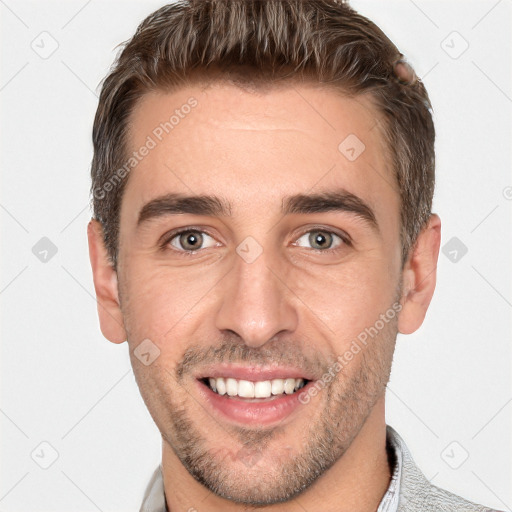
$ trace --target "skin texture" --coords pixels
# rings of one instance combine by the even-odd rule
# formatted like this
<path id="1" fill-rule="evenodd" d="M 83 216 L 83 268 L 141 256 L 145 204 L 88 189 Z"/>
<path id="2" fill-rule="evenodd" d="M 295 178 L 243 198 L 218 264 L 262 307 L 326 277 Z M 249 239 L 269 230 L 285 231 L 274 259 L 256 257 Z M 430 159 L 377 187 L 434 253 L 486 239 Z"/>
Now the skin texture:
<path id="1" fill-rule="evenodd" d="M 347 98 L 328 88 L 303 84 L 254 93 L 222 82 L 208 85 L 188 85 L 174 92 L 154 92 L 142 97 L 132 115 L 129 148 L 136 151 L 160 123 L 193 96 L 198 103 L 130 173 L 121 208 L 119 264 L 117 274 L 108 263 L 100 224 L 92 219 L 87 230 L 101 329 L 105 337 L 116 344 L 128 340 L 133 369 L 143 398 L 163 438 L 162 462 L 167 503 L 170 510 L 278 510 L 375 511 L 389 483 L 390 473 L 385 447 L 384 390 L 389 377 L 397 332 L 408 334 L 420 327 L 434 291 L 440 238 L 440 219 L 434 213 L 402 269 L 400 263 L 399 217 L 400 198 L 375 109 L 368 97 Z M 231 362 L 265 366 L 284 363 L 306 370 L 319 380 L 357 336 L 398 303 L 401 309 L 319 393 L 275 426 L 234 424 L 207 405 L 198 390 L 197 375 L 207 364 Z M 282 198 L 299 193 L 315 193 L 343 188 L 365 201 L 373 209 L 380 231 L 352 213 L 339 211 L 281 215 Z M 170 192 L 216 195 L 231 204 L 231 216 L 165 215 L 137 225 L 139 210 L 151 199 Z M 172 245 L 158 246 L 162 236 L 182 227 L 192 227 L 203 234 L 203 246 L 193 254 L 185 255 L 187 237 L 175 237 Z M 366 148 L 356 160 L 350 161 L 337 148 L 349 134 L 356 134 Z M 159 348 L 160 356 L 147 367 L 132 352 L 146 338 Z M 250 235 L 264 251 L 250 264 L 240 257 L 235 248 Z M 335 249 L 312 246 L 308 235 L 315 229 L 328 237 Z M 335 234 L 349 235 L 349 245 Z"/>

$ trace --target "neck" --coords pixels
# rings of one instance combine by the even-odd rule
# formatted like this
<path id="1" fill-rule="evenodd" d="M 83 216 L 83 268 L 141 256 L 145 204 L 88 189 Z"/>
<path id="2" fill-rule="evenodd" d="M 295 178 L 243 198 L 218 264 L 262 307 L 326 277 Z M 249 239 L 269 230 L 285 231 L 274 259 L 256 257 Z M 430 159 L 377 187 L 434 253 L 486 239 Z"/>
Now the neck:
<path id="1" fill-rule="evenodd" d="M 384 395 L 375 405 L 363 426 L 344 455 L 309 488 L 289 502 L 262 507 L 258 507 L 258 511 L 271 512 L 302 512 L 306 510 L 321 510 L 325 512 L 351 512 L 355 510 L 362 512 L 375 512 L 389 485 L 392 471 L 389 466 L 386 448 L 386 428 L 384 412 Z M 163 441 L 162 464 L 165 493 L 169 512 L 187 511 L 196 509 L 205 512 L 227 512 L 253 509 L 225 499 L 215 495 L 193 478 L 185 469 L 168 444 Z"/>

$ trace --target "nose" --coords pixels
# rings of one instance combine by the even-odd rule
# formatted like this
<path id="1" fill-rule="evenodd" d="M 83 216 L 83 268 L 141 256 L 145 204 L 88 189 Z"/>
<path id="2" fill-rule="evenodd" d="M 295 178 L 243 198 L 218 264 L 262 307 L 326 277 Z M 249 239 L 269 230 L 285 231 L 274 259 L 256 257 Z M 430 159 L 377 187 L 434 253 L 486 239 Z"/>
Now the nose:
<path id="1" fill-rule="evenodd" d="M 224 285 L 221 306 L 217 313 L 216 326 L 219 330 L 228 330 L 236 333 L 248 346 L 256 348 L 262 346 L 283 331 L 294 332 L 297 326 L 298 316 L 292 301 L 293 294 L 287 286 L 280 272 L 273 268 L 264 251 L 255 261 L 249 263 L 236 254 L 234 266 L 224 279 Z"/>

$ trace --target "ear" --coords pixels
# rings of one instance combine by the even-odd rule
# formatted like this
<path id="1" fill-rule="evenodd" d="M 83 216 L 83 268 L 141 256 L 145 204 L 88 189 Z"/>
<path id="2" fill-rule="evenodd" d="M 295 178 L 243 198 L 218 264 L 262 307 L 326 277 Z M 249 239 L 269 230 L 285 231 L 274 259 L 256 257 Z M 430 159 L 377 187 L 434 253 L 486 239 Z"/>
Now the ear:
<path id="1" fill-rule="evenodd" d="M 421 232 L 411 252 L 402 272 L 403 284 L 403 289 L 401 301 L 402 309 L 399 314 L 398 327 L 399 332 L 403 334 L 410 334 L 416 331 L 422 324 L 433 295 L 436 283 L 436 272 L 441 236 L 441 222 L 438 215 L 432 214 L 427 225 Z"/>
<path id="2" fill-rule="evenodd" d="M 89 247 L 89 254 L 93 275 L 94 284 L 97 300 L 97 307 L 99 318 L 101 331 L 108 340 L 114 343 L 121 343 L 127 340 L 121 311 L 119 303 L 117 281 L 117 274 L 113 267 L 109 261 L 108 254 L 104 244 L 103 230 L 100 222 L 92 218 L 88 225 L 87 231 Z"/>

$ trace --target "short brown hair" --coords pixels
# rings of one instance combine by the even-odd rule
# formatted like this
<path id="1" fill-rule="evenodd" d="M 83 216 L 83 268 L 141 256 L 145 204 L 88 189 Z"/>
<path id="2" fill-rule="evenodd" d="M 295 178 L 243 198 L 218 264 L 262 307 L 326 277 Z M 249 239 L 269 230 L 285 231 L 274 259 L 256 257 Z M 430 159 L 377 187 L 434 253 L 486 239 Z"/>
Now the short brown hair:
<path id="1" fill-rule="evenodd" d="M 271 85 L 283 78 L 306 78 L 331 85 L 350 95 L 369 93 L 384 123 L 384 132 L 401 198 L 401 224 L 402 264 L 404 264 L 418 235 L 430 218 L 435 179 L 434 130 L 429 97 L 424 86 L 407 64 L 402 64 L 403 56 L 385 34 L 373 23 L 341 0 L 181 0 L 158 9 L 141 23 L 132 38 L 126 42 L 113 67 L 103 83 L 93 127 L 94 154 L 91 168 L 92 182 L 91 189 L 94 217 L 102 223 L 106 248 L 113 267 L 117 267 L 120 205 L 127 179 L 116 179 L 128 157 L 126 144 L 130 115 L 138 99 L 146 93 L 156 89 L 168 90 L 187 84 L 198 71 L 211 79 L 214 69 L 219 77 L 237 76 L 236 82 L 247 82 Z"/>

